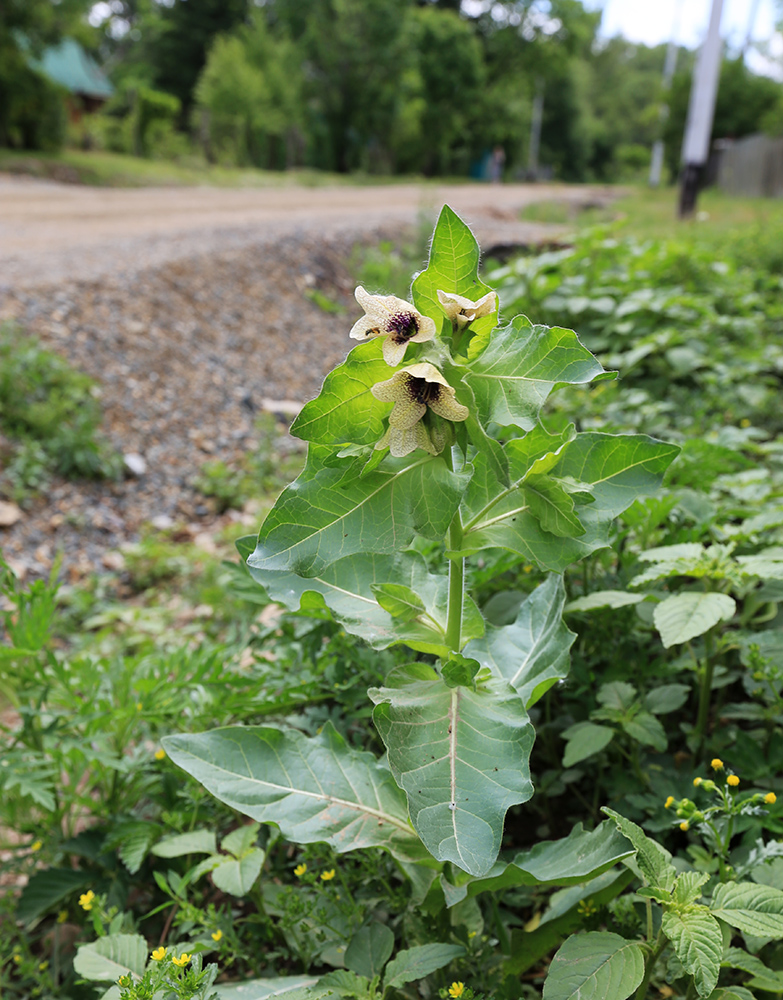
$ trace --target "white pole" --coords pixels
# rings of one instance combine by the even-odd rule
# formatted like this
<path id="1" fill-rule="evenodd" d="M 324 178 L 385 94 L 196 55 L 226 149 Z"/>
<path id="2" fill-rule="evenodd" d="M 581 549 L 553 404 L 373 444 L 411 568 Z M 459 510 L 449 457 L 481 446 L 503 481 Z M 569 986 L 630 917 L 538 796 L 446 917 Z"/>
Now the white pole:
<path id="1" fill-rule="evenodd" d="M 697 58 L 692 85 L 682 153 L 683 168 L 679 215 L 683 217 L 692 214 L 695 208 L 700 175 L 708 160 L 710 141 L 720 70 L 722 51 L 720 24 L 724 0 L 712 0 L 712 7 L 707 36 Z"/>

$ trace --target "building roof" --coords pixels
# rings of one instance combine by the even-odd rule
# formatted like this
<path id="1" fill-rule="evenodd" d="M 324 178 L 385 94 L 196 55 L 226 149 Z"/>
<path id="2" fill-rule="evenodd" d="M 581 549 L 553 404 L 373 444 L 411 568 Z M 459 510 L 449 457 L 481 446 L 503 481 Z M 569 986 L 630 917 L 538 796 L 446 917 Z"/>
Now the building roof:
<path id="1" fill-rule="evenodd" d="M 51 79 L 63 86 L 72 93 L 100 99 L 107 99 L 113 95 L 115 89 L 93 58 L 73 39 L 65 38 L 57 45 L 46 49 L 40 59 L 30 60 L 32 65 Z"/>

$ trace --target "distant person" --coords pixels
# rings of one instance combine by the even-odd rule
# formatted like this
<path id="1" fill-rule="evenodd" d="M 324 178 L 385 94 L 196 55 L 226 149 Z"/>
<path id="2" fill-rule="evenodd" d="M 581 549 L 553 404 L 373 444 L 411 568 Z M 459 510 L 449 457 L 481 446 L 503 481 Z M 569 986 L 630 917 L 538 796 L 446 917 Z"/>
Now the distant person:
<path id="1" fill-rule="evenodd" d="M 503 174 L 506 156 L 504 148 L 499 144 L 493 150 L 490 163 L 490 177 L 493 184 L 501 183 L 503 178 Z"/>

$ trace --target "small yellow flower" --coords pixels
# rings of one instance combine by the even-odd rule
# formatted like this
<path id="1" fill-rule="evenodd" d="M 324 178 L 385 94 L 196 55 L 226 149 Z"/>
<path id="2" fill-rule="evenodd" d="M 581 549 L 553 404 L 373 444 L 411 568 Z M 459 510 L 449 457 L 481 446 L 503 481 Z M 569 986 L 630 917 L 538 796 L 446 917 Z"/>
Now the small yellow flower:
<path id="1" fill-rule="evenodd" d="M 771 805 L 776 803 L 776 794 L 773 792 L 768 792 L 764 797 L 764 802 Z"/>
<path id="2" fill-rule="evenodd" d="M 84 910 L 88 912 L 92 909 L 95 898 L 95 894 L 91 889 L 87 893 L 83 894 L 79 897 L 79 904 Z"/>
<path id="3" fill-rule="evenodd" d="M 163 760 L 166 756 L 166 752 L 160 747 L 154 754 L 155 759 L 159 761 Z"/>
<path id="4" fill-rule="evenodd" d="M 307 863 L 301 863 L 294 868 L 294 875 L 301 878 L 307 871 Z"/>
<path id="5" fill-rule="evenodd" d="M 38 966 L 39 971 L 44 971 L 48 968 L 49 964 L 49 962 L 45 960 L 41 962 L 40 962 Z"/>
<path id="6" fill-rule="evenodd" d="M 673 804 L 675 800 L 673 796 L 669 795 L 665 801 L 664 806 L 665 809 L 669 809 L 672 804 Z"/>
<path id="7" fill-rule="evenodd" d="M 122 975 L 118 978 L 117 985 L 123 988 L 129 988 L 132 984 L 132 978 L 128 975 Z"/>
<path id="8" fill-rule="evenodd" d="M 154 961 L 162 961 L 166 954 L 167 950 L 164 946 L 161 946 L 156 949 L 152 951 L 151 956 Z"/>
<path id="9" fill-rule="evenodd" d="M 331 870 L 326 870 L 321 873 L 320 877 L 322 881 L 330 881 L 335 877 L 336 873 L 335 869 L 329 869 Z"/>
<path id="10" fill-rule="evenodd" d="M 740 422 L 740 427 L 744 429 L 750 427 L 751 425 L 751 421 L 747 418 L 743 418 Z"/>
<path id="11" fill-rule="evenodd" d="M 713 758 L 711 762 L 711 767 L 716 771 L 722 770 L 724 768 L 724 764 L 722 760 L 718 758 Z"/>
<path id="12" fill-rule="evenodd" d="M 458 981 L 460 982 L 452 982 L 452 983 L 448 990 L 449 996 L 455 1000 L 463 995 L 465 988 L 464 982 Z"/>
<path id="13" fill-rule="evenodd" d="M 136 705 L 136 707 L 137 711 L 141 711 L 143 710 L 143 706 L 141 702 L 137 702 Z"/>
<path id="14" fill-rule="evenodd" d="M 362 286 L 358 286 L 355 291 L 356 300 L 365 311 L 365 315 L 355 323 L 350 332 L 350 338 L 364 340 L 380 336 L 384 337 L 383 354 L 385 361 L 391 366 L 397 366 L 403 359 L 408 343 L 421 343 L 433 340 L 436 334 L 436 325 L 434 321 L 418 312 L 413 305 L 394 296 L 371 295 Z"/>
<path id="15" fill-rule="evenodd" d="M 732 774 L 727 777 L 727 784 L 732 787 L 736 787 L 740 784 L 740 780 L 738 776 Z"/>
<path id="16" fill-rule="evenodd" d="M 22 956 L 18 953 L 14 953 L 13 958 L 14 963 L 19 964 L 21 964 L 22 960 Z"/>
<path id="17" fill-rule="evenodd" d="M 490 314 L 495 310 L 497 303 L 497 294 L 493 290 L 480 299 L 475 301 L 453 293 L 448 293 L 437 289 L 437 296 L 442 309 L 448 318 L 460 328 L 467 326 L 476 319 Z"/>
<path id="18" fill-rule="evenodd" d="M 697 777 L 693 779 L 693 783 L 694 787 L 698 787 L 702 784 L 703 780 L 703 778 L 701 777 Z"/>
<path id="19" fill-rule="evenodd" d="M 222 939 L 223 935 L 222 930 L 218 929 L 211 934 L 211 938 L 217 943 Z"/>
<path id="20" fill-rule="evenodd" d="M 37 852 L 41 850 L 43 846 L 43 842 L 41 840 L 37 840 L 33 842 L 30 848 L 32 852 Z"/>
<path id="21" fill-rule="evenodd" d="M 190 962 L 192 955 L 184 952 L 178 957 L 180 958 L 174 957 L 172 959 L 173 963 L 179 967 L 183 967 Z"/>
<path id="22" fill-rule="evenodd" d="M 56 920 L 57 923 L 60 924 L 64 923 L 67 919 L 68 915 L 68 912 L 65 908 L 58 913 Z"/>
<path id="23" fill-rule="evenodd" d="M 680 830 L 684 832 L 688 830 L 689 829 L 689 825 L 688 821 L 684 821 L 679 824 L 679 826 Z"/>

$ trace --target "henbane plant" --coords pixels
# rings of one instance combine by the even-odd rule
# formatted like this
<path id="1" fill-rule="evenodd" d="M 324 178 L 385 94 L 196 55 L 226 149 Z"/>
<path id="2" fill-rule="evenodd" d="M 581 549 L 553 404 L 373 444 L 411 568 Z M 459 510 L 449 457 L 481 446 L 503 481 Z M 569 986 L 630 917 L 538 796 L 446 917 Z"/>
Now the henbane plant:
<path id="1" fill-rule="evenodd" d="M 554 389 L 611 377 L 570 330 L 535 325 L 522 315 L 500 323 L 497 295 L 478 278 L 479 248 L 469 228 L 446 206 L 436 225 L 427 268 L 414 278 L 409 301 L 356 289 L 364 314 L 349 333 L 360 342 L 326 379 L 318 397 L 305 405 L 291 431 L 310 443 L 305 470 L 279 497 L 257 536 L 238 543 L 251 574 L 273 600 L 292 610 L 327 612 L 348 632 L 379 650 L 401 643 L 411 651 L 411 662 L 390 672 L 383 687 L 370 689 L 374 723 L 388 751 L 383 759 L 351 749 L 330 724 L 314 739 L 281 727 L 235 727 L 165 739 L 166 752 L 219 798 L 260 822 L 273 822 L 294 843 L 327 841 L 338 851 L 383 846 L 411 876 L 414 868 L 450 872 L 451 899 L 464 898 L 467 883 L 508 868 L 498 860 L 506 811 L 534 795 L 528 764 L 535 733 L 527 711 L 567 674 L 572 635 L 560 618 L 566 596 L 561 575 L 567 566 L 608 543 L 612 520 L 642 495 L 655 491 L 679 448 L 644 435 L 577 433 L 573 425 L 548 429 L 539 414 Z M 521 605 L 515 622 L 500 628 L 487 623 L 466 587 L 471 559 L 486 549 L 506 550 L 551 574 Z M 559 867 L 543 856 L 513 863 L 523 884 L 564 884 L 591 876 L 631 849 L 623 839 L 603 845 L 579 871 L 575 859 Z"/>

